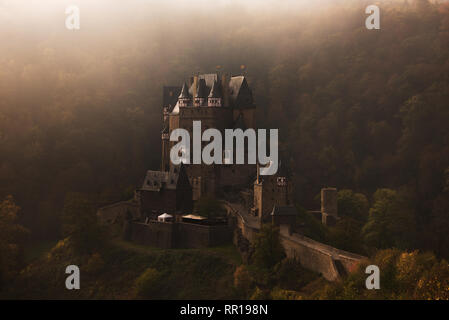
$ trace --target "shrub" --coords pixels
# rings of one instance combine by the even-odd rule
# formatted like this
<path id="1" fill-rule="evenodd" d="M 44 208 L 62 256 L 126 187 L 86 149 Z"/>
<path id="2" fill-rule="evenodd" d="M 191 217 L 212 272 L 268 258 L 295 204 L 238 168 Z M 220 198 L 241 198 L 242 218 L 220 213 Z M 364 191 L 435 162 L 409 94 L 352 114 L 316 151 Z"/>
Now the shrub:
<path id="1" fill-rule="evenodd" d="M 155 298 L 161 288 L 162 284 L 162 274 L 157 270 L 153 268 L 148 268 L 137 278 L 135 282 L 136 292 L 136 296 L 139 298 Z"/>

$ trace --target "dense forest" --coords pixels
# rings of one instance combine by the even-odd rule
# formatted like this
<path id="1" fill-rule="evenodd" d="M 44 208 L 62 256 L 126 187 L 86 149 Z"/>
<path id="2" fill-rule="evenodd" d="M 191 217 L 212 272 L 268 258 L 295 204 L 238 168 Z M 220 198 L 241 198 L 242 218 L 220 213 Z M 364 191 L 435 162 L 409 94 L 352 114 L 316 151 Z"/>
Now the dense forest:
<path id="1" fill-rule="evenodd" d="M 163 85 L 179 85 L 195 72 L 225 72 L 232 75 L 245 74 L 253 91 L 257 107 L 257 123 L 259 128 L 279 128 L 282 158 L 292 175 L 298 208 L 317 209 L 317 195 L 322 186 L 336 186 L 339 190 L 339 210 L 346 220 L 322 237 L 341 247 L 366 254 L 372 253 L 369 248 L 431 251 L 439 258 L 449 258 L 449 85 L 449 2 L 420 0 L 376 1 L 381 10 L 381 30 L 367 30 L 365 8 L 370 1 L 344 0 L 340 1 L 318 1 L 313 5 L 297 4 L 254 6 L 233 2 L 225 5 L 213 2 L 194 5 L 132 1 L 127 6 L 95 0 L 83 11 L 80 31 L 68 31 L 64 26 L 64 0 L 43 8 L 36 4 L 24 7 L 22 2 L 0 2 L 0 174 L 1 229 L 0 246 L 3 258 L 8 256 L 11 245 L 61 238 L 64 233 L 64 213 L 74 193 L 87 194 L 94 207 L 129 198 L 147 169 L 159 167 Z"/>

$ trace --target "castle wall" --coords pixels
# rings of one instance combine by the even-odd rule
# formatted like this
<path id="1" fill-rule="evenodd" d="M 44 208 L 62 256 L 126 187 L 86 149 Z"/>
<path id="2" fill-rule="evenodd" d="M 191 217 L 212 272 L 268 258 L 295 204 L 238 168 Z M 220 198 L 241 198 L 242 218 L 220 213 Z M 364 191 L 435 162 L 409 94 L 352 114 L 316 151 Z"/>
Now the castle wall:
<path id="1" fill-rule="evenodd" d="M 301 265 L 310 270 L 321 273 L 323 277 L 330 281 L 334 281 L 340 278 L 342 272 L 345 274 L 353 271 L 357 266 L 365 257 L 332 247 L 295 233 L 290 233 L 289 226 L 283 225 L 280 228 L 280 237 L 286 253 L 289 258 L 299 258 Z M 337 268 L 339 264 L 343 269 L 342 271 Z"/>
<path id="2" fill-rule="evenodd" d="M 276 225 L 277 226 L 285 225 L 294 226 L 296 225 L 297 216 L 293 215 L 286 215 L 282 216 L 274 215 L 276 216 L 271 216 L 272 220 L 271 219 L 272 224 Z"/>
<path id="3" fill-rule="evenodd" d="M 170 114 L 169 117 L 169 126 L 170 132 L 169 132 L 171 135 L 171 131 L 177 128 L 179 128 L 179 115 L 174 115 Z"/>
<path id="4" fill-rule="evenodd" d="M 167 249 L 172 248 L 203 248 L 223 245 L 231 242 L 232 234 L 230 228 L 226 225 L 211 226 L 180 222 L 174 223 L 168 223 L 155 221 L 151 221 L 147 224 L 138 222 L 132 222 L 130 226 L 129 240 L 140 244 Z"/>
<path id="5" fill-rule="evenodd" d="M 239 165 L 224 165 L 220 166 L 219 177 L 218 175 L 219 183 L 220 187 L 239 186 L 248 186 L 254 181 L 254 177 L 256 173 L 256 165 L 244 164 Z"/>
<path id="6" fill-rule="evenodd" d="M 254 186 L 254 207 L 257 211 L 257 215 L 258 217 L 262 217 L 263 213 L 263 185 L 259 183 L 255 183 Z"/>
<path id="7" fill-rule="evenodd" d="M 256 108 L 252 107 L 254 108 L 237 109 L 233 109 L 233 118 L 235 122 L 241 113 L 242 114 L 244 122 L 246 128 L 256 128 Z"/>
<path id="8" fill-rule="evenodd" d="M 233 205 L 226 201 L 222 201 L 223 205 L 227 211 L 228 217 L 233 217 L 235 220 L 234 224 L 234 228 L 239 229 L 242 236 L 251 242 L 254 241 L 259 231 L 259 228 L 255 225 L 253 224 L 251 225 L 238 210 L 235 209 Z"/>
<path id="9" fill-rule="evenodd" d="M 186 107 L 180 108 L 179 117 L 179 127 L 188 130 L 192 135 L 193 121 L 201 121 L 201 125 L 202 133 L 206 130 L 210 128 L 214 128 L 222 131 L 225 129 L 231 128 L 232 122 L 232 109 L 224 107 Z M 170 127 L 170 130 L 174 129 L 174 127 Z"/>
<path id="10" fill-rule="evenodd" d="M 150 221 L 148 224 L 136 222 L 131 223 L 131 227 L 130 238 L 131 241 L 139 244 L 152 246 L 161 248 L 168 249 L 173 247 L 173 240 L 174 228 L 175 224 L 171 223 L 157 222 Z"/>
<path id="11" fill-rule="evenodd" d="M 307 269 L 320 273 L 326 279 L 333 282 L 339 278 L 339 274 L 332 257 L 329 253 L 310 246 L 308 243 L 295 238 L 283 229 L 281 233 L 281 242 L 288 258 L 299 259 L 301 265 Z"/>
<path id="12" fill-rule="evenodd" d="M 186 166 L 186 171 L 193 189 L 194 199 L 198 199 L 203 195 L 215 195 L 219 187 L 227 186 L 240 186 L 247 185 L 250 181 L 250 177 L 255 171 L 255 165 L 222 165 L 218 166 L 202 164 L 191 164 Z M 193 121 L 201 120 L 201 129 L 202 133 L 209 128 L 214 128 L 222 132 L 224 138 L 224 130 L 229 129 L 233 127 L 233 112 L 231 108 L 221 107 L 182 107 L 179 112 L 179 116 L 170 116 L 170 131 L 179 128 L 183 128 L 189 131 L 191 139 L 193 139 Z M 173 146 L 177 142 L 170 142 L 170 147 Z M 209 142 L 203 142 L 201 146 L 205 146 Z M 224 141 L 222 146 L 224 149 Z"/>
<path id="13" fill-rule="evenodd" d="M 161 152 L 161 171 L 168 171 L 170 167 L 170 141 L 166 139 L 162 139 L 161 145 L 162 143 Z"/>
<path id="14" fill-rule="evenodd" d="M 330 281 L 336 281 L 344 274 L 354 271 L 358 265 L 365 257 L 332 247 L 295 233 L 290 232 L 290 227 L 286 225 L 280 225 L 280 239 L 288 258 L 297 258 L 303 267 L 312 271 L 320 273 L 325 278 Z M 253 242 L 259 231 L 258 227 L 246 220 L 244 216 L 229 203 L 223 202 L 229 214 L 234 216 L 236 220 L 235 225 L 237 234 L 242 236 L 250 242 Z M 239 247 L 242 243 L 238 236 L 234 238 L 234 244 Z"/>
<path id="15" fill-rule="evenodd" d="M 185 165 L 187 175 L 188 175 L 191 186 L 192 184 L 193 191 L 195 195 L 195 200 L 199 199 L 203 195 L 214 195 L 216 192 L 216 168 L 214 165 L 198 164 Z M 202 177 L 199 180 L 198 177 Z"/>
<path id="16" fill-rule="evenodd" d="M 140 218 L 141 214 L 139 204 L 138 202 L 131 200 L 129 201 L 124 201 L 100 208 L 97 212 L 97 217 L 100 224 L 108 224 L 117 223 L 122 224 L 126 220 L 126 216 L 128 213 L 131 214 L 132 219 L 136 219 Z"/>
<path id="17" fill-rule="evenodd" d="M 228 226 L 224 225 L 216 226 L 211 226 L 195 224 L 185 223 L 177 223 L 176 243 L 176 247 L 183 248 L 200 248 L 218 246 L 230 243 L 231 239 L 231 232 Z"/>

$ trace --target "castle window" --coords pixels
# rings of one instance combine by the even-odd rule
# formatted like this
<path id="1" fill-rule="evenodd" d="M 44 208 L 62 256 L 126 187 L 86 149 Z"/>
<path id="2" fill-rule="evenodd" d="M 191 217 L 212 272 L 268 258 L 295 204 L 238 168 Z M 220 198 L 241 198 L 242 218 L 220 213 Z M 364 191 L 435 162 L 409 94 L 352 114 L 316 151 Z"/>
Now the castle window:
<path id="1" fill-rule="evenodd" d="M 286 177 L 278 177 L 277 180 L 277 185 L 280 186 L 285 186 L 287 185 L 287 181 Z"/>

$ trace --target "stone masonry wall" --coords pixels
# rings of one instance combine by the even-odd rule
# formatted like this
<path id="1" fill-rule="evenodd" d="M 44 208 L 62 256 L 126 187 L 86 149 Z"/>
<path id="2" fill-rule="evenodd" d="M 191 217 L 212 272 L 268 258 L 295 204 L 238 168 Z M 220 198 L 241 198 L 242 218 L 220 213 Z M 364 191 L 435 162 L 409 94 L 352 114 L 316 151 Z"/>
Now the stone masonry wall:
<path id="1" fill-rule="evenodd" d="M 132 199 L 128 201 L 124 201 L 100 208 L 97 212 L 97 218 L 101 224 L 109 224 L 118 223 L 121 225 L 126 219 L 126 214 L 130 213 L 133 219 L 137 219 L 140 218 L 140 208 L 138 203 Z"/>
<path id="2" fill-rule="evenodd" d="M 227 225 L 211 226 L 179 222 L 175 223 L 151 221 L 148 223 L 132 222 L 130 225 L 129 240 L 137 243 L 166 249 L 173 248 L 201 248 L 224 245 L 231 242 L 232 233 Z"/>
<path id="3" fill-rule="evenodd" d="M 286 253 L 289 258 L 298 258 L 302 266 L 312 271 L 320 273 L 325 278 L 330 281 L 335 281 L 345 274 L 352 272 L 365 257 L 338 249 L 313 240 L 304 236 L 290 232 L 290 227 L 286 225 L 281 225 L 280 230 L 280 237 Z M 254 226 L 250 226 L 248 221 L 246 221 L 245 217 L 236 210 L 228 203 L 223 203 L 228 210 L 228 213 L 236 217 L 236 221 L 235 226 L 239 234 L 251 242 L 253 241 L 255 236 L 258 232 L 258 228 Z M 240 237 L 234 237 L 234 242 L 237 246 L 236 242 Z M 239 243 L 243 243 L 240 239 Z"/>

